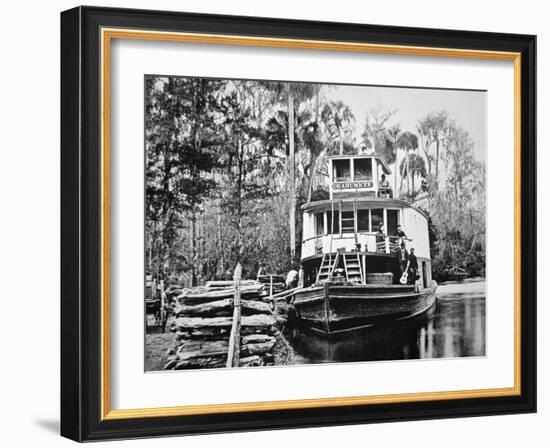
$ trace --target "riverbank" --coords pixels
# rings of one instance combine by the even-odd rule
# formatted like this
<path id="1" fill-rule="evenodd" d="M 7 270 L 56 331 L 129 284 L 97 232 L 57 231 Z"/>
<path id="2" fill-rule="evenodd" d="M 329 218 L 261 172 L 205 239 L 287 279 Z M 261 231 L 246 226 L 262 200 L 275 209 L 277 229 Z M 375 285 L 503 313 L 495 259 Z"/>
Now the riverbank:
<path id="1" fill-rule="evenodd" d="M 165 333 L 156 333 L 146 334 L 145 341 L 145 371 L 161 371 L 168 361 L 168 351 L 175 345 L 175 335 L 170 331 Z M 277 366 L 289 365 L 293 363 L 294 352 L 290 344 L 281 332 L 277 332 L 275 345 L 272 350 L 274 357 L 274 365 Z"/>

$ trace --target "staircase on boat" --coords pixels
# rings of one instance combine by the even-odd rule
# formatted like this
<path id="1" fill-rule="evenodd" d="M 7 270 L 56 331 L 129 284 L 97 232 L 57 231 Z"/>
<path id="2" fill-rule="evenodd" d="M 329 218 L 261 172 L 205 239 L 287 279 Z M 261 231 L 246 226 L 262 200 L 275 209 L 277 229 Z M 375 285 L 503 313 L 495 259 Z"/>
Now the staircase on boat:
<path id="1" fill-rule="evenodd" d="M 342 266 L 344 270 L 344 276 L 348 282 L 361 283 L 365 283 L 365 279 L 361 259 L 358 253 L 352 253 L 339 251 L 335 254 L 331 253 L 324 253 L 317 276 L 317 282 L 327 281 L 334 273 L 335 269 L 340 265 L 340 261 L 342 260 Z"/>
<path id="2" fill-rule="evenodd" d="M 317 276 L 317 282 L 326 281 L 333 273 L 337 259 L 338 259 L 338 254 L 326 253 L 323 256 L 321 264 Z"/>
<path id="3" fill-rule="evenodd" d="M 343 253 L 344 271 L 347 281 L 357 283 L 364 283 L 364 279 L 363 272 L 359 255 L 356 253 Z"/>

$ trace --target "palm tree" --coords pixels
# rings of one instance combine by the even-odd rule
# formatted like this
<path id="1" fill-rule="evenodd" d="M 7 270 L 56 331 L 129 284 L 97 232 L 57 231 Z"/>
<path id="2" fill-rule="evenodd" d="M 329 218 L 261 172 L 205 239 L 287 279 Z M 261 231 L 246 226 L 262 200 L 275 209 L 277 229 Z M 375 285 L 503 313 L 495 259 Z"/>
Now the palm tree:
<path id="1" fill-rule="evenodd" d="M 418 139 L 416 135 L 410 132 L 406 131 L 401 134 L 398 139 L 396 144 L 398 148 L 404 150 L 406 153 L 404 158 L 401 163 L 400 168 L 401 175 L 400 192 L 402 189 L 403 178 L 405 175 L 405 171 L 407 174 L 407 190 L 410 194 L 410 179 L 408 175 L 411 172 L 408 168 L 404 170 L 403 167 L 408 164 L 409 160 L 409 155 L 411 151 L 415 151 L 418 147 Z"/>
<path id="2" fill-rule="evenodd" d="M 330 133 L 338 137 L 339 147 L 339 154 L 343 156 L 344 150 L 344 129 L 355 120 L 355 118 L 349 106 L 347 106 L 341 99 L 336 101 L 332 101 L 325 105 L 321 113 L 321 117 Z"/>
<path id="3" fill-rule="evenodd" d="M 393 191 L 395 196 L 397 190 L 397 177 L 398 179 L 397 171 L 398 173 L 397 166 L 397 157 L 398 143 L 402 133 L 401 129 L 399 125 L 393 125 L 388 131 L 389 142 L 391 145 L 391 150 L 393 158 L 394 172 L 394 184 Z"/>
<path id="4" fill-rule="evenodd" d="M 427 175 L 426 165 L 425 160 L 421 156 L 414 152 L 412 152 L 405 158 L 401 162 L 400 169 L 403 174 L 407 176 L 407 196 L 410 198 L 414 197 L 415 193 L 415 177 L 418 176 L 421 178 L 425 178 Z M 408 183 L 410 178 L 410 184 Z"/>
<path id="5" fill-rule="evenodd" d="M 432 175 L 432 163 L 435 163 L 435 180 L 437 184 L 439 181 L 439 166 L 441 146 L 444 145 L 448 132 L 449 126 L 451 125 L 448 113 L 443 110 L 430 113 L 418 121 L 417 128 L 418 134 L 420 135 L 422 143 L 422 149 L 428 163 L 428 173 Z M 435 154 L 430 153 L 430 148 L 432 144 L 435 144 Z"/>
<path id="6" fill-rule="evenodd" d="M 296 204 L 295 148 L 296 144 L 296 112 L 300 109 L 300 104 L 316 96 L 322 85 L 307 83 L 291 83 L 269 82 L 260 83 L 270 89 L 273 95 L 272 100 L 274 105 L 286 106 L 287 111 L 286 116 L 286 124 L 287 132 L 285 140 L 285 145 L 287 149 L 288 159 L 289 181 L 291 190 L 290 195 L 290 211 L 289 216 L 290 238 L 290 254 L 291 264 L 295 264 L 296 254 L 296 218 L 295 214 Z M 280 111 L 276 114 L 280 124 L 282 116 Z M 268 127 L 270 122 L 275 125 L 271 120 L 268 120 Z M 275 138 L 280 140 L 282 135 Z"/>

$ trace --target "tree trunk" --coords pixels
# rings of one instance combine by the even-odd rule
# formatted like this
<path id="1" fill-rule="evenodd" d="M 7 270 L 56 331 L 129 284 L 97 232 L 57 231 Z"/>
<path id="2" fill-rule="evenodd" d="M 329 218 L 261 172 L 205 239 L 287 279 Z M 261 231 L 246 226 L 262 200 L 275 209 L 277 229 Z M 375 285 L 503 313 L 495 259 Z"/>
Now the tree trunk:
<path id="1" fill-rule="evenodd" d="M 289 84 L 288 86 L 288 107 L 289 127 L 288 125 L 289 133 L 289 160 L 290 182 L 290 210 L 289 217 L 290 239 L 290 258 L 291 264 L 295 264 L 296 250 L 296 232 L 295 225 L 296 227 L 295 210 L 296 206 L 295 189 L 295 153 L 294 130 L 294 98 Z"/>
<path id="2" fill-rule="evenodd" d="M 238 143 L 238 172 L 237 187 L 238 191 L 237 214 L 237 239 L 238 237 L 237 246 L 237 262 L 240 262 L 243 251 L 242 236 L 242 198 L 244 175 L 243 171 L 244 165 L 244 161 L 243 146 L 241 141 L 239 138 Z"/>
<path id="3" fill-rule="evenodd" d="M 394 163 L 394 180 L 393 197 L 395 198 L 399 197 L 397 195 L 397 179 L 398 175 L 397 170 L 398 163 L 397 162 L 397 150 L 396 153 Z"/>
<path id="4" fill-rule="evenodd" d="M 191 260 L 192 260 L 191 264 L 192 276 L 192 286 L 197 286 L 196 260 L 197 256 L 197 252 L 196 223 L 196 214 L 194 208 L 191 213 L 192 214 L 191 218 L 192 230 L 191 243 L 192 255 Z"/>
<path id="5" fill-rule="evenodd" d="M 436 181 L 438 184 L 439 180 L 439 162 L 440 144 L 439 139 L 437 139 L 436 142 L 436 152 L 435 169 L 435 173 Z"/>
<path id="6" fill-rule="evenodd" d="M 217 277 L 221 278 L 225 272 L 225 268 L 223 248 L 222 231 L 222 214 L 220 202 L 219 197 L 216 202 L 217 234 L 217 240 L 218 260 L 216 274 Z"/>
<path id="7" fill-rule="evenodd" d="M 407 150 L 407 158 L 406 162 L 407 170 L 407 195 L 410 199 L 410 158 L 409 150 Z"/>

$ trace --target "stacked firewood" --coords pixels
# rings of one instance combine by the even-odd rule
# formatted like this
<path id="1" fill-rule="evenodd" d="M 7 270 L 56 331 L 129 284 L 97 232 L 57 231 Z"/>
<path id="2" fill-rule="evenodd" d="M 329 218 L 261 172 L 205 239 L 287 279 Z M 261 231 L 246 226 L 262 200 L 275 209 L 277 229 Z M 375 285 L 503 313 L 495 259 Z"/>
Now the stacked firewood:
<path id="1" fill-rule="evenodd" d="M 366 283 L 371 284 L 385 284 L 389 285 L 393 284 L 394 278 L 394 274 L 390 272 L 385 272 L 387 273 L 367 273 L 366 276 Z"/>
<path id="2" fill-rule="evenodd" d="M 206 287 L 194 288 L 183 291 L 177 298 L 174 310 L 175 318 L 170 328 L 175 334 L 175 346 L 169 350 L 167 363 L 164 368 L 170 370 L 226 367 L 228 358 L 229 342 L 233 322 L 234 302 L 234 289 L 209 285 Z M 277 320 L 272 310 L 271 304 L 261 299 L 265 293 L 261 285 L 251 283 L 240 286 L 240 305 L 241 309 L 239 343 L 239 359 L 238 363 L 240 367 L 272 365 L 274 361 L 273 349 L 280 335 L 277 325 Z"/>

